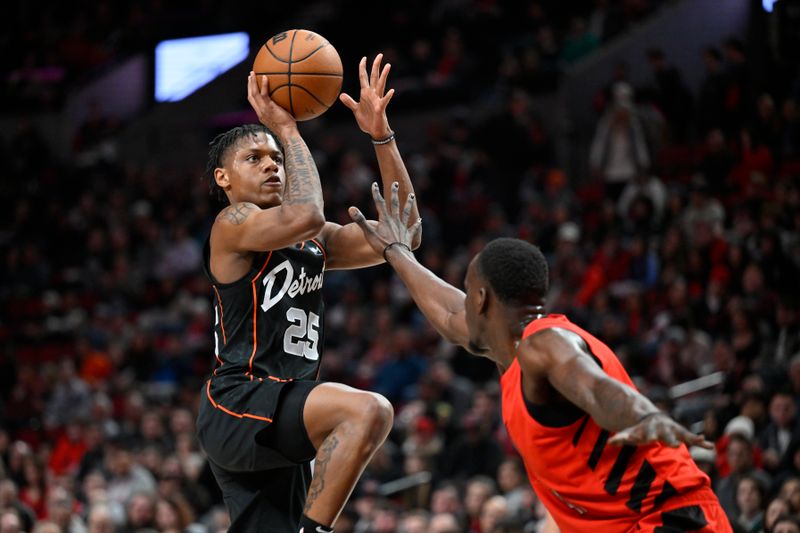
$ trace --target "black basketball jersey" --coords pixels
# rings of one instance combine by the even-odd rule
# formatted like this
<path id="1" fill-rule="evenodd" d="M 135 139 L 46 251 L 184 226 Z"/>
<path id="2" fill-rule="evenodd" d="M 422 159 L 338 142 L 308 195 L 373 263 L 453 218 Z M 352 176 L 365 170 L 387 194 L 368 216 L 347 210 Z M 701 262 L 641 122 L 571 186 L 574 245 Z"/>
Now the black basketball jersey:
<path id="1" fill-rule="evenodd" d="M 248 380 L 273 380 L 316 379 L 323 342 L 323 315 L 322 286 L 325 261 L 325 249 L 315 240 L 310 240 L 287 248 L 256 254 L 250 272 L 234 283 L 218 283 L 210 272 L 210 249 L 207 241 L 204 252 L 204 269 L 212 284 L 215 319 L 214 330 L 214 350 L 218 364 L 214 372 L 215 382 L 219 378 L 244 378 Z"/>

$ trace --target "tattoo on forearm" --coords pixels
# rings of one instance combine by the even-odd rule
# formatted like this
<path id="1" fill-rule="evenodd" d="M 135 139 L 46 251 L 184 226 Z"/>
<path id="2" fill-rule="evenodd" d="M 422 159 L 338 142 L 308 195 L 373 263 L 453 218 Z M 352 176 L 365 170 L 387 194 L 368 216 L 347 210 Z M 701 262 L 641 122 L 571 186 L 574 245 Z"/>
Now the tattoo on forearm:
<path id="1" fill-rule="evenodd" d="M 308 511 L 321 493 L 325 486 L 325 475 L 333 453 L 340 443 L 333 430 L 323 442 L 315 460 L 313 479 L 309 490 L 304 508 L 304 514 Z"/>
<path id="2" fill-rule="evenodd" d="M 613 423 L 614 426 L 619 425 L 621 429 L 631 426 L 639 422 L 643 413 L 650 411 L 648 404 L 651 403 L 646 398 L 633 391 L 624 390 L 624 385 L 617 385 L 604 380 L 597 389 L 597 397 L 601 399 L 600 409 L 599 410 L 608 416 L 609 423 Z"/>
<path id="3" fill-rule="evenodd" d="M 228 206 L 218 215 L 217 219 L 225 219 L 234 225 L 241 225 L 248 217 L 252 209 L 257 208 L 253 203 L 239 203 Z"/>
<path id="4" fill-rule="evenodd" d="M 319 177 L 318 170 L 309 150 L 302 138 L 294 137 L 285 143 L 287 186 L 287 193 L 283 203 L 288 204 L 315 203 L 322 209 L 322 192 Z"/>

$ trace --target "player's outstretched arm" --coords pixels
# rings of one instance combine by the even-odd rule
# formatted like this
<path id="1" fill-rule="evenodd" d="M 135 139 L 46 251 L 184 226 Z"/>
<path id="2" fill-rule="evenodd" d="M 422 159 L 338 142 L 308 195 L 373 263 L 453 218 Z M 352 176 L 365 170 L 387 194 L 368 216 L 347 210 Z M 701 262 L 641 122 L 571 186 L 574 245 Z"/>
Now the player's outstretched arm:
<path id="1" fill-rule="evenodd" d="M 651 401 L 633 388 L 608 376 L 587 351 L 584 341 L 575 333 L 558 328 L 552 328 L 526 338 L 520 345 L 518 355 L 524 376 L 546 376 L 551 385 L 568 400 L 590 415 L 598 425 L 615 434 L 608 442 L 617 445 L 627 444 L 640 445 L 658 441 L 676 448 L 682 443 L 713 447 L 703 437 L 690 432 L 656 407 Z"/>
<path id="2" fill-rule="evenodd" d="M 372 193 L 379 216 L 379 222 L 368 221 L 358 208 L 351 207 L 349 211 L 351 217 L 363 233 L 364 237 L 376 254 L 382 255 L 395 270 L 408 289 L 412 297 L 428 320 L 439 333 L 449 341 L 462 346 L 474 353 L 480 353 L 480 349 L 470 346 L 465 317 L 464 293 L 441 279 L 417 261 L 411 249 L 415 234 L 419 231 L 421 219 L 417 218 L 415 222 L 409 226 L 415 202 L 413 194 L 409 194 L 401 211 L 399 199 L 399 187 L 396 182 L 390 186 L 390 201 L 388 206 L 381 195 L 377 183 L 372 185 Z"/>
<path id="3" fill-rule="evenodd" d="M 400 198 L 405 198 L 414 191 L 410 178 L 397 146 L 386 113 L 386 109 L 394 94 L 394 89 L 386 90 L 387 81 L 391 66 L 388 63 L 382 67 L 383 54 L 378 54 L 373 61 L 369 76 L 367 72 L 367 58 L 363 57 L 359 64 L 360 98 L 358 102 L 345 92 L 340 97 L 341 102 L 352 111 L 360 129 L 374 140 L 374 145 L 382 181 L 384 193 L 388 194 L 389 188 L 395 181 L 398 185 Z M 366 242 L 363 234 L 353 223 L 343 226 L 328 222 L 322 236 L 325 241 L 327 250 L 326 269 L 358 268 L 383 263 L 383 257 L 375 252 Z M 411 249 L 416 249 L 421 241 L 421 231 L 412 236 Z M 409 219 L 415 221 L 420 216 L 415 202 Z"/>

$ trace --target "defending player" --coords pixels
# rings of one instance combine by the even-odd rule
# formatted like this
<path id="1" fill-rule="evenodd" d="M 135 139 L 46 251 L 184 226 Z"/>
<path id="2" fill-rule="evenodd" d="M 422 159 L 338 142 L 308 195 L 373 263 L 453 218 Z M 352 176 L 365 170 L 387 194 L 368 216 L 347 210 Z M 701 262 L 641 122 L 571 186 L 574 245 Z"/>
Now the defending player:
<path id="1" fill-rule="evenodd" d="M 408 227 L 408 221 L 413 219 L 413 199 L 408 199 L 401 215 L 398 196 L 393 188 L 388 209 L 375 183 L 372 191 L 381 221 L 376 229 L 368 224 L 358 209 L 350 208 L 351 217 L 358 223 L 375 251 L 384 254 L 432 325 L 447 339 L 496 362 L 501 372 L 502 417 L 512 439 L 523 458 L 532 486 L 563 532 L 658 532 L 677 531 L 725 532 L 732 530 L 705 474 L 696 467 L 683 443 L 713 446 L 698 435 L 690 433 L 638 392 L 616 356 L 606 345 L 561 315 L 546 314 L 545 297 L 548 290 L 548 263 L 537 247 L 518 239 L 498 239 L 489 243 L 469 264 L 465 281 L 466 294 L 446 283 L 416 261 L 410 247 L 419 224 Z"/>
<path id="2" fill-rule="evenodd" d="M 317 168 L 292 116 L 269 99 L 267 79 L 259 89 L 252 71 L 248 79 L 248 99 L 262 124 L 238 127 L 216 138 L 211 144 L 209 168 L 213 181 L 231 202 L 215 219 L 205 251 L 205 269 L 214 289 L 216 370 L 203 388 L 197 431 L 232 518 L 231 531 L 275 532 L 300 531 L 319 533 L 329 532 L 364 468 L 391 428 L 394 413 L 386 398 L 338 384 L 317 382 L 324 326 L 321 290 L 324 270 L 356 268 L 382 263 L 383 257 L 372 249 L 355 223 L 342 226 L 325 221 L 321 186 Z M 361 91 L 359 103 L 344 94 L 341 99 L 353 112 L 360 128 L 372 137 L 386 188 L 392 183 L 403 195 L 413 191 L 384 112 L 395 91 L 384 92 L 390 65 L 381 68 L 382 55 L 376 56 L 368 79 L 364 57 L 359 66 Z M 312 479 L 309 461 L 316 459 Z"/>

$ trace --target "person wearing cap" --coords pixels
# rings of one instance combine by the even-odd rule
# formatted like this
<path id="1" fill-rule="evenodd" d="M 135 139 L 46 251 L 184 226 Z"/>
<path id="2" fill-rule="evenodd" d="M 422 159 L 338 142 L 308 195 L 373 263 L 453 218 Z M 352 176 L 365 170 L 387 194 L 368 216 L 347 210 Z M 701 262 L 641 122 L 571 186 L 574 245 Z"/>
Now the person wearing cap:
<path id="1" fill-rule="evenodd" d="M 616 202 L 625 185 L 638 175 L 646 172 L 650 165 L 650 156 L 641 119 L 637 115 L 631 86 L 625 82 L 618 82 L 612 89 L 613 103 L 600 120 L 597 125 L 590 149 L 590 164 L 592 171 L 604 180 L 607 197 Z"/>
<path id="2" fill-rule="evenodd" d="M 725 451 L 730 473 L 726 476 L 719 480 L 715 491 L 723 508 L 731 521 L 735 523 L 740 511 L 736 502 L 736 492 L 739 481 L 746 476 L 754 477 L 765 487 L 770 486 L 770 476 L 764 471 L 754 466 L 753 447 L 753 441 L 755 432 L 753 421 L 743 415 L 734 418 L 726 425 L 725 433 L 728 437 L 728 442 Z"/>
<path id="3" fill-rule="evenodd" d="M 718 473 L 715 462 L 716 462 L 716 451 L 693 445 L 689 447 L 689 451 L 690 455 L 699 468 L 708 475 L 712 482 L 712 485 L 716 485 L 718 477 Z"/>

